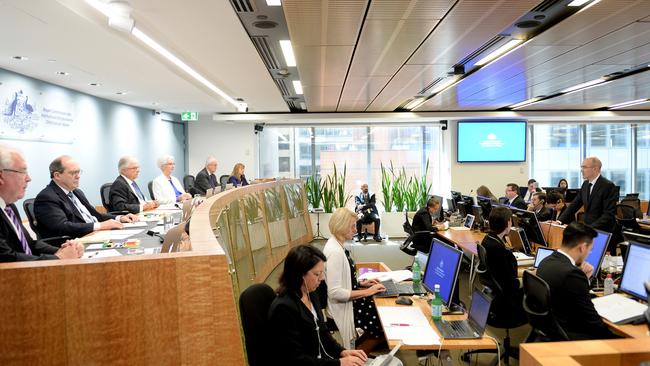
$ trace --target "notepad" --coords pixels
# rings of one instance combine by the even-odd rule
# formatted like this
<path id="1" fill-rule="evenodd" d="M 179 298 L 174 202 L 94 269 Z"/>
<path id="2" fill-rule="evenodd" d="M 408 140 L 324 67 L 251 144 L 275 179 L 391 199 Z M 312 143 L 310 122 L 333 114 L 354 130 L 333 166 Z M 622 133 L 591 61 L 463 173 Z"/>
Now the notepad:
<path id="1" fill-rule="evenodd" d="M 643 315 L 648 306 L 620 294 L 613 294 L 605 296 L 599 297 L 592 299 L 595 308 L 599 315 L 613 323 L 625 323 L 635 319 Z"/>
<path id="2" fill-rule="evenodd" d="M 402 340 L 403 343 L 409 345 L 439 345 L 441 342 L 439 335 L 435 332 L 418 306 L 408 307 L 379 306 L 377 308 L 387 340 Z"/>

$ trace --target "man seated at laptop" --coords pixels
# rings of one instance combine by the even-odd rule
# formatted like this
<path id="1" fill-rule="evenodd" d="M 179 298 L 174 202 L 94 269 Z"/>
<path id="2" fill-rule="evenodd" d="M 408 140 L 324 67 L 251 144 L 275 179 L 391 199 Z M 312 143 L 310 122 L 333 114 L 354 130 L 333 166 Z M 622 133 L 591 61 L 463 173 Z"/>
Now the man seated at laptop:
<path id="1" fill-rule="evenodd" d="M 597 236 L 597 232 L 592 228 L 582 223 L 573 222 L 565 228 L 561 247 L 542 261 L 537 270 L 537 275 L 545 281 L 550 288 L 552 310 L 558 322 L 567 334 L 570 340 L 605 339 L 617 337 L 607 327 L 595 309 L 589 294 L 589 279 L 595 269 L 585 260 L 593 247 L 593 239 Z"/>
<path id="2" fill-rule="evenodd" d="M 552 220 L 556 220 L 564 211 L 567 207 L 564 201 L 564 197 L 562 193 L 556 192 L 552 192 L 547 195 L 547 200 L 546 207 L 555 210 L 552 216 Z"/>
<path id="3" fill-rule="evenodd" d="M 413 247 L 419 251 L 425 253 L 429 253 L 433 235 L 438 229 L 439 222 L 431 216 L 439 210 L 441 204 L 437 198 L 431 197 L 427 202 L 426 206 L 417 211 L 413 218 L 412 225 L 413 232 L 422 232 L 413 236 Z"/>
<path id="4" fill-rule="evenodd" d="M 355 197 L 356 211 L 358 218 L 356 225 L 357 229 L 357 240 L 361 240 L 362 236 L 363 235 L 365 240 L 365 234 L 362 233 L 362 224 L 374 223 L 374 232 L 373 239 L 378 242 L 382 241 L 380 234 L 380 222 L 379 213 L 376 204 L 376 199 L 375 194 L 369 192 L 368 185 L 364 183 L 361 187 L 361 192 Z"/>
<path id="5" fill-rule="evenodd" d="M 532 198 L 527 208 L 529 212 L 530 211 L 534 212 L 537 218 L 538 222 L 542 222 L 547 221 L 552 219 L 553 213 L 551 209 L 546 207 L 546 201 L 547 195 L 543 192 L 537 192 L 532 195 Z"/>
<path id="6" fill-rule="evenodd" d="M 518 195 L 519 190 L 519 186 L 514 183 L 509 183 L 506 186 L 505 194 L 507 199 L 508 200 L 504 203 L 508 206 L 524 210 L 526 210 L 527 206 L 526 202 Z"/>

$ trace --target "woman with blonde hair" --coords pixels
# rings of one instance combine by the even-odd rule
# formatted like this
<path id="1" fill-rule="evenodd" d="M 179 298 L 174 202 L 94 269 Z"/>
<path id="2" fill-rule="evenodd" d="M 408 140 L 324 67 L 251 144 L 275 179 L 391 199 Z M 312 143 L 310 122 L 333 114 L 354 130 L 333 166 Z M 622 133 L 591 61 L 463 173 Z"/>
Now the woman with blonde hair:
<path id="1" fill-rule="evenodd" d="M 375 280 L 366 280 L 358 281 L 355 264 L 348 250 L 344 248 L 344 243 L 352 239 L 356 232 L 356 225 L 357 215 L 348 208 L 338 208 L 333 214 L 329 223 L 329 228 L 332 235 L 325 245 L 323 252 L 327 258 L 326 267 L 326 281 L 328 292 L 328 311 L 334 319 L 341 336 L 343 346 L 348 349 L 354 349 L 357 336 L 356 328 L 363 330 L 363 337 L 359 339 L 358 346 L 367 352 L 383 340 L 383 333 L 374 302 L 371 297 L 375 294 L 385 290 L 384 286 Z"/>
<path id="2" fill-rule="evenodd" d="M 477 188 L 477 196 L 485 197 L 490 199 L 491 201 L 496 202 L 497 202 L 497 199 L 492 193 L 489 189 L 489 188 L 484 185 L 482 185 Z"/>
<path id="3" fill-rule="evenodd" d="M 241 186 L 245 186 L 249 184 L 244 175 L 244 173 L 245 167 L 243 163 L 237 163 L 234 167 L 228 181 L 228 183 L 233 184 L 233 186 L 237 187 Z"/>

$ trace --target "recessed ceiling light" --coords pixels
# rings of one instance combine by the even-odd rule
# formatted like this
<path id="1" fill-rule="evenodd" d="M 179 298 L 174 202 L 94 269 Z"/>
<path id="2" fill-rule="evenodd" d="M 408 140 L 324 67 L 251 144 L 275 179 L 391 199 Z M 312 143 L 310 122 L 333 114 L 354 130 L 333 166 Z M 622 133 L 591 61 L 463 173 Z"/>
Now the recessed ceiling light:
<path id="1" fill-rule="evenodd" d="M 92 82 L 94 83 L 89 83 L 89 86 L 101 86 L 101 85 L 100 83 L 96 83 Z"/>
<path id="2" fill-rule="evenodd" d="M 57 71 L 56 74 L 59 75 L 65 76 L 69 75 L 69 73 L 64 71 Z"/>
<path id="3" fill-rule="evenodd" d="M 50 63 L 56 62 L 56 59 L 48 59 L 47 62 L 52 62 Z"/>
<path id="4" fill-rule="evenodd" d="M 560 93 L 568 94 L 571 93 L 578 91 L 587 89 L 593 87 L 602 83 L 606 82 L 607 80 L 600 78 L 593 80 L 575 85 L 565 89 L 561 90 Z"/>
<path id="5" fill-rule="evenodd" d="M 156 106 L 160 104 L 157 102 L 152 102 L 152 105 Z"/>
<path id="6" fill-rule="evenodd" d="M 281 6 L 281 0 L 266 0 L 267 5 L 270 6 Z"/>
<path id="7" fill-rule="evenodd" d="M 523 40 L 517 39 L 511 39 L 505 44 L 481 59 L 474 65 L 478 66 L 482 66 L 495 60 L 504 55 L 509 51 L 523 42 Z"/>
<path id="8" fill-rule="evenodd" d="M 294 89 L 296 94 L 302 95 L 303 93 L 303 89 L 300 80 L 296 80 L 292 81 Z"/>
<path id="9" fill-rule="evenodd" d="M 13 59 L 18 60 L 24 61 L 29 59 L 27 58 L 29 57 L 23 56 L 13 56 Z"/>
<path id="10" fill-rule="evenodd" d="M 566 6 L 573 7 L 579 7 L 592 0 L 575 0 L 573 1 Z"/>
<path id="11" fill-rule="evenodd" d="M 294 54 L 291 42 L 290 40 L 281 40 L 279 41 L 285 60 L 285 61 L 288 67 L 295 67 L 296 65 L 295 55 Z"/>
<path id="12" fill-rule="evenodd" d="M 650 102 L 650 98 L 645 98 L 647 99 L 641 99 L 629 101 L 612 105 L 607 108 L 609 109 L 619 109 L 637 105 L 642 104 L 648 103 Z"/>

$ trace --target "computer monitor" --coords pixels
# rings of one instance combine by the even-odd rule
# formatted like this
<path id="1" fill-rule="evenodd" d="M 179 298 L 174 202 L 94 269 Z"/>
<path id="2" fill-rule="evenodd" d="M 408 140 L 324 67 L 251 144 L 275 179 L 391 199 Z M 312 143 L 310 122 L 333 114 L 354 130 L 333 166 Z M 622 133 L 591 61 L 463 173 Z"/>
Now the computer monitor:
<path id="1" fill-rule="evenodd" d="M 443 303 L 448 306 L 452 297 L 453 291 L 457 281 L 462 255 L 461 251 L 446 244 L 438 239 L 434 238 L 432 244 L 427 263 L 423 279 L 423 284 L 429 292 L 433 292 L 436 283 L 440 285 L 440 292 Z"/>
<path id="2" fill-rule="evenodd" d="M 650 245 L 650 236 L 642 234 L 630 232 L 628 231 L 623 231 L 623 236 L 625 241 L 631 242 L 635 242 Z"/>
<path id="3" fill-rule="evenodd" d="M 554 192 L 562 192 L 562 189 L 559 187 L 541 187 L 542 190 L 548 194 Z"/>
<path id="4" fill-rule="evenodd" d="M 452 199 L 446 199 L 447 203 L 447 207 L 449 211 L 454 212 L 456 209 L 455 201 Z"/>
<path id="5" fill-rule="evenodd" d="M 587 256 L 586 261 L 593 266 L 594 270 L 593 276 L 596 277 L 600 268 L 602 261 L 609 243 L 611 237 L 611 233 L 605 232 L 600 230 L 596 230 L 598 234 L 596 238 L 594 238 L 593 242 L 593 246 L 591 251 L 589 255 Z"/>
<path id="6" fill-rule="evenodd" d="M 455 191 L 451 191 L 451 199 L 455 202 L 456 202 L 460 201 L 462 196 L 460 192 Z"/>
<path id="7" fill-rule="evenodd" d="M 477 196 L 477 204 L 481 207 L 483 219 L 488 220 L 489 220 L 489 215 L 491 211 L 492 205 L 492 201 L 490 198 L 481 196 Z"/>
<path id="8" fill-rule="evenodd" d="M 620 283 L 619 290 L 641 300 L 648 301 L 648 296 L 644 287 L 644 283 L 650 280 L 650 245 L 632 241 L 630 242 L 624 266 L 622 278 Z"/>
<path id="9" fill-rule="evenodd" d="M 544 259 L 553 253 L 556 250 L 548 248 L 540 247 L 537 250 L 533 266 L 536 268 L 538 268 L 543 259 Z"/>
<path id="10" fill-rule="evenodd" d="M 513 213 L 512 222 L 513 226 L 520 227 L 524 230 L 529 241 L 531 241 L 540 245 L 547 246 L 547 243 L 543 234 L 535 213 L 531 211 L 523 210 L 518 209 L 511 207 Z"/>
<path id="11" fill-rule="evenodd" d="M 422 275 L 424 271 L 428 261 L 428 258 L 429 254 L 418 250 L 415 255 L 414 260 L 417 260 L 420 266 Z"/>
<path id="12" fill-rule="evenodd" d="M 484 217 L 482 207 L 479 205 L 475 205 L 473 206 L 472 207 L 472 213 L 475 218 L 475 222 L 474 220 L 475 225 L 479 228 L 483 228 L 484 224 Z"/>
<path id="13" fill-rule="evenodd" d="M 572 202 L 577 196 L 580 193 L 580 189 L 567 189 L 565 193 L 565 202 L 568 203 Z"/>

